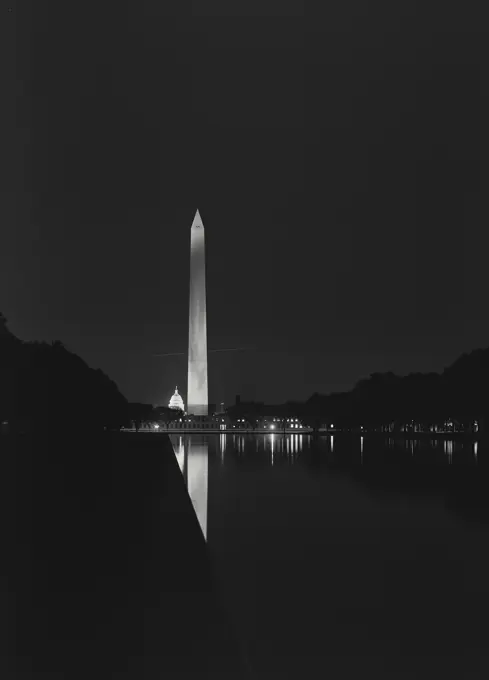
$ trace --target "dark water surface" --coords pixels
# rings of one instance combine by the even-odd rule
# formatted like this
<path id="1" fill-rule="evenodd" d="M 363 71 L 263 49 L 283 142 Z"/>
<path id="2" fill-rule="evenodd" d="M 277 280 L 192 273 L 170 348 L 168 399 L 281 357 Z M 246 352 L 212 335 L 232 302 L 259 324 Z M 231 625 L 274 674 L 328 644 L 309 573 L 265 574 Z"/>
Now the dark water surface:
<path id="1" fill-rule="evenodd" d="M 344 435 L 322 437 L 316 443 L 307 435 L 280 436 L 194 435 L 185 438 L 171 437 L 205 531 L 217 581 L 247 655 L 252 677 L 259 678 L 482 678 L 489 678 L 489 450 L 481 442 L 430 440 L 408 442 Z"/>
<path id="2" fill-rule="evenodd" d="M 61 437 L 25 436 L 0 438 L 0 498 L 3 502 L 0 524 L 2 555 L 0 563 L 0 680 L 135 680 L 168 678 L 172 680 L 240 680 L 244 677 L 238 644 L 214 588 L 206 545 L 175 460 L 173 449 L 166 436 L 110 433 L 84 437 L 68 433 Z"/>

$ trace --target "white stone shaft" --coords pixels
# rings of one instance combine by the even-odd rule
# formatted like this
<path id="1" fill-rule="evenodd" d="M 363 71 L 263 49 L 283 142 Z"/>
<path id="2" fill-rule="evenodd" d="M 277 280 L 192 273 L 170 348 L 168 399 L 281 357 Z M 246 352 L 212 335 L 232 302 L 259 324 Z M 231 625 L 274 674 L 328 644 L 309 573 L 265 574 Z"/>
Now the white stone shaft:
<path id="1" fill-rule="evenodd" d="M 208 390 L 207 357 L 206 299 L 205 272 L 205 234 L 203 224 L 197 209 L 191 229 L 190 278 L 189 317 L 188 373 L 187 410 L 188 414 L 206 416 L 208 415 Z"/>

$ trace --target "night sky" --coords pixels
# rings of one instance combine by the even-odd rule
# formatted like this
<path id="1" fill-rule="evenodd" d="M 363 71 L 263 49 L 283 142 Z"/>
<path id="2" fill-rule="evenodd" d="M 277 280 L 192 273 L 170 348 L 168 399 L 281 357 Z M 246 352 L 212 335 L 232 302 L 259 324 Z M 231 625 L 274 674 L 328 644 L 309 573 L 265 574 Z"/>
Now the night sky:
<path id="1" fill-rule="evenodd" d="M 94 367 L 103 368 L 131 401 L 167 403 L 177 383 L 186 394 L 186 356 L 154 358 L 155 353 L 186 352 L 190 226 L 198 207 L 206 229 L 208 336 L 209 349 L 244 347 L 243 351 L 209 354 L 209 401 L 232 403 L 236 394 L 272 403 L 350 387 L 373 371 L 440 371 L 462 352 L 489 345 L 488 202 L 489 74 L 484 3 L 472 3 L 347 0 L 308 2 L 297 0 L 121 0 L 115 2 L 11 0 L 11 13 L 4 4 L 2 24 L 1 193 L 0 307 L 14 333 L 24 340 L 60 340 Z"/>

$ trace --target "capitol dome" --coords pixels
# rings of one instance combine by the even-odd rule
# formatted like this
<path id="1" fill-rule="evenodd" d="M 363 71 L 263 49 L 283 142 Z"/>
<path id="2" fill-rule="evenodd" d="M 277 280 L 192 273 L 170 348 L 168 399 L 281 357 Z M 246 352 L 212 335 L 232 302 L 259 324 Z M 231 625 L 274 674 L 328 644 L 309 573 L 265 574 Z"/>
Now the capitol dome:
<path id="1" fill-rule="evenodd" d="M 184 412 L 184 403 L 182 398 L 179 394 L 176 386 L 175 391 L 175 392 L 172 396 L 169 403 L 169 408 L 176 409 L 180 409 Z"/>

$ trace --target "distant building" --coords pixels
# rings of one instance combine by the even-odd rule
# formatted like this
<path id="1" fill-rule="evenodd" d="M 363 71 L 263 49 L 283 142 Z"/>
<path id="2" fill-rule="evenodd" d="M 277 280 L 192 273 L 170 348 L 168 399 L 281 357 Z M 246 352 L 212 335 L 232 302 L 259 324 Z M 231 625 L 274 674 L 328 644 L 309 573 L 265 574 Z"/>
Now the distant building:
<path id="1" fill-rule="evenodd" d="M 182 398 L 180 394 L 178 393 L 178 389 L 176 386 L 175 391 L 175 392 L 172 396 L 169 403 L 169 408 L 174 409 L 179 409 L 183 411 L 185 411 L 184 407 L 184 403 Z"/>
<path id="2" fill-rule="evenodd" d="M 216 431 L 226 430 L 231 428 L 231 422 L 227 415 L 223 414 L 211 416 L 198 416 L 188 414 L 169 423 L 163 426 L 166 430 L 173 431 L 186 431 L 190 430 L 203 431 L 209 430 Z"/>
<path id="3" fill-rule="evenodd" d="M 260 429 L 264 429 L 281 431 L 285 430 L 290 431 L 301 430 L 306 429 L 300 419 L 296 418 L 289 418 L 278 415 L 274 417 L 270 415 L 263 415 L 257 421 L 257 427 Z"/>

